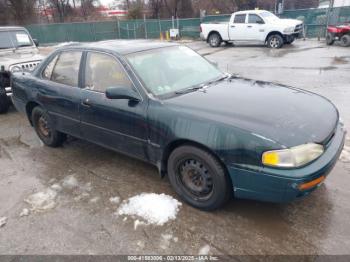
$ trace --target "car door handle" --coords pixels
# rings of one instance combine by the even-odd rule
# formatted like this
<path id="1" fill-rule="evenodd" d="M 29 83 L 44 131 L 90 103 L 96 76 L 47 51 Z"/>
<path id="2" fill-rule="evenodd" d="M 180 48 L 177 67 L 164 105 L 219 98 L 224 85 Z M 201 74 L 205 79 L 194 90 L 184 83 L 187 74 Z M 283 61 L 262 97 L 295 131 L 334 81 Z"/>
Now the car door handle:
<path id="1" fill-rule="evenodd" d="M 88 99 L 84 99 L 86 100 L 83 100 L 81 104 L 83 105 L 81 106 L 89 107 L 93 106 L 92 105 L 91 101 Z"/>
<path id="2" fill-rule="evenodd" d="M 248 28 L 252 28 L 252 26 L 247 26 Z"/>
<path id="3" fill-rule="evenodd" d="M 236 26 L 234 25 L 229 26 L 232 28 L 233 28 Z"/>

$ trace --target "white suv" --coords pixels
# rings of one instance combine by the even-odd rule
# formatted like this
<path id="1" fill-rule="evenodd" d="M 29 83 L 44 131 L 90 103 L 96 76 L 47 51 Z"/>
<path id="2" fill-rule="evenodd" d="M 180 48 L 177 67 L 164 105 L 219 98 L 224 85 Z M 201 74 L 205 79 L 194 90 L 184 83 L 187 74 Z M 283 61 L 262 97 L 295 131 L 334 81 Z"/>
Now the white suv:
<path id="1" fill-rule="evenodd" d="M 33 71 L 43 58 L 43 56 L 39 54 L 39 51 L 37 47 L 38 43 L 37 41 L 32 39 L 30 35 L 26 29 L 22 27 L 0 27 L 0 113 L 6 113 L 11 103 L 10 97 L 12 94 L 10 83 L 10 77 L 12 72 L 29 71 Z"/>

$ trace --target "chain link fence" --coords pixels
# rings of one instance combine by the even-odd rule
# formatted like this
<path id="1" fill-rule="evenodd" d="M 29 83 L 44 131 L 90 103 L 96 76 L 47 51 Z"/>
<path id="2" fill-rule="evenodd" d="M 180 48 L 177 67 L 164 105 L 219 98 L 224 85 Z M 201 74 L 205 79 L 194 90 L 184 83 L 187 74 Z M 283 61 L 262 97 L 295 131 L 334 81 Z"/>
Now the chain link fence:
<path id="1" fill-rule="evenodd" d="M 42 44 L 57 43 L 73 41 L 85 42 L 114 39 L 155 39 L 161 36 L 165 37 L 165 33 L 172 28 L 179 28 L 180 38 L 199 38 L 200 26 L 200 22 L 228 22 L 230 18 L 230 14 L 223 15 L 207 16 L 202 19 L 198 18 L 167 20 L 154 20 L 150 19 L 144 20 L 122 20 L 95 22 L 73 23 L 30 25 L 26 27 L 34 38 L 38 39 Z M 285 10 L 279 17 L 298 19 L 304 21 L 306 37 L 324 37 L 327 24 L 338 24 L 350 21 L 350 6 L 346 7 L 304 9 L 290 10 Z"/>

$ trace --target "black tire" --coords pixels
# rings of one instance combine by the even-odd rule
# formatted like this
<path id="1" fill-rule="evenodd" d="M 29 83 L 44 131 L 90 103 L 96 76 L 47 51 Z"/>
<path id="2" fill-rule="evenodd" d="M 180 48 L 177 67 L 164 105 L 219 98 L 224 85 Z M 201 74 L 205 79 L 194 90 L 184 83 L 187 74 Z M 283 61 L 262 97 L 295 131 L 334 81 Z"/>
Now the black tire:
<path id="1" fill-rule="evenodd" d="M 39 137 L 44 144 L 50 147 L 58 147 L 62 145 L 66 139 L 66 135 L 53 129 L 52 126 L 52 121 L 48 114 L 40 107 L 38 106 L 33 109 L 31 118 L 32 120 L 33 125 L 36 132 Z"/>
<path id="2" fill-rule="evenodd" d="M 209 35 L 208 42 L 209 43 L 211 47 L 219 47 L 221 45 L 222 41 L 221 36 L 217 33 L 212 33 Z"/>
<path id="3" fill-rule="evenodd" d="M 291 37 L 291 38 L 287 40 L 289 41 L 284 41 L 284 43 L 290 45 L 288 44 L 292 44 L 295 40 L 295 37 Z"/>
<path id="4" fill-rule="evenodd" d="M 343 35 L 340 39 L 340 45 L 343 47 L 349 47 L 350 45 L 350 35 Z"/>
<path id="5" fill-rule="evenodd" d="M 282 47 L 284 43 L 282 36 L 278 34 L 274 34 L 269 36 L 267 41 L 267 45 L 269 48 L 278 49 Z"/>
<path id="6" fill-rule="evenodd" d="M 5 89 L 0 86 L 0 114 L 3 114 L 7 112 L 10 106 L 10 101 L 6 94 L 6 93 Z"/>
<path id="7" fill-rule="evenodd" d="M 326 38 L 326 44 L 329 45 L 333 45 L 335 41 L 334 35 L 331 33 L 327 33 Z"/>
<path id="8" fill-rule="evenodd" d="M 168 160 L 167 170 L 170 182 L 177 194 L 186 202 L 196 208 L 207 211 L 215 210 L 222 206 L 232 197 L 233 189 L 231 181 L 220 162 L 210 153 L 197 147 L 186 145 L 177 148 L 172 152 Z"/>

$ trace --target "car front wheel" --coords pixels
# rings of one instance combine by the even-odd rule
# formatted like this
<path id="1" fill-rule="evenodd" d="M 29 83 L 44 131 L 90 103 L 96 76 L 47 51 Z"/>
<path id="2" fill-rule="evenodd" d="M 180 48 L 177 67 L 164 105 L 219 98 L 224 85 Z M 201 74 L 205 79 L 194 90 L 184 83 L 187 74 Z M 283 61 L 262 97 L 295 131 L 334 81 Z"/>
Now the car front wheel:
<path id="1" fill-rule="evenodd" d="M 350 46 L 350 35 L 343 35 L 340 40 L 340 44 L 342 47 L 346 47 Z"/>
<path id="2" fill-rule="evenodd" d="M 196 147 L 187 145 L 176 148 L 171 154 L 168 160 L 168 174 L 170 182 L 176 192 L 184 201 L 197 208 L 208 211 L 217 209 L 226 203 L 232 196 L 233 189 L 231 181 L 227 175 L 224 168 L 214 156 L 208 152 Z"/>
<path id="3" fill-rule="evenodd" d="M 7 97 L 5 89 L 3 89 L 0 85 L 0 114 L 6 113 L 8 110 L 10 106 L 10 102 L 8 97 Z"/>
<path id="4" fill-rule="evenodd" d="M 270 36 L 269 37 L 267 41 L 267 44 L 269 48 L 278 49 L 282 47 L 284 42 L 282 36 L 278 35 L 279 34 L 275 34 Z"/>
<path id="5" fill-rule="evenodd" d="M 56 131 L 53 127 L 52 121 L 48 114 L 40 107 L 38 106 L 33 109 L 32 114 L 32 122 L 35 130 L 37 134 L 41 140 L 44 144 L 50 147 L 57 147 L 62 145 L 66 138 L 66 135 L 60 132 Z"/>

